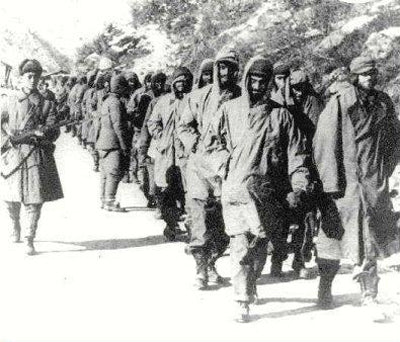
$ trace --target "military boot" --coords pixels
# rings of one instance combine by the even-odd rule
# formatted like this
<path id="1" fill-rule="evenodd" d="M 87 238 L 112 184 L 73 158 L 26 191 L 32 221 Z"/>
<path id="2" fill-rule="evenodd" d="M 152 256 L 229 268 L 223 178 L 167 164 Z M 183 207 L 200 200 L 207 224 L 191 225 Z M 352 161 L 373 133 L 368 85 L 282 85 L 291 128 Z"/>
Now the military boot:
<path id="1" fill-rule="evenodd" d="M 196 276 L 194 286 L 199 290 L 203 290 L 207 288 L 208 281 L 207 262 L 207 258 L 205 254 L 201 251 L 201 252 L 197 251 L 192 253 L 196 263 Z"/>
<path id="2" fill-rule="evenodd" d="M 212 259 L 209 263 L 207 267 L 208 277 L 208 283 L 214 285 L 220 285 L 224 283 L 224 279 L 219 275 L 216 269 L 215 263 L 216 261 Z"/>
<path id="3" fill-rule="evenodd" d="M 253 284 L 251 288 L 251 295 L 250 304 L 259 305 L 260 303 L 260 301 L 258 295 L 256 284 Z"/>
<path id="4" fill-rule="evenodd" d="M 31 204 L 26 206 L 27 216 L 29 223 L 29 231 L 27 236 L 26 237 L 26 254 L 29 255 L 35 255 L 36 251 L 34 245 L 34 241 L 36 234 L 36 233 L 38 226 L 38 222 L 40 218 L 42 204 Z"/>
<path id="5" fill-rule="evenodd" d="M 7 208 L 11 222 L 12 222 L 12 231 L 11 238 L 12 242 L 16 243 L 20 242 L 21 234 L 20 218 L 20 214 L 21 204 L 17 202 L 6 202 Z"/>
<path id="6" fill-rule="evenodd" d="M 16 243 L 20 243 L 21 241 L 21 227 L 19 221 L 13 223 L 13 231 L 11 236 L 12 240 L 12 242 Z"/>
<path id="7" fill-rule="evenodd" d="M 167 241 L 172 242 L 170 241 L 175 241 L 177 233 L 176 232 L 174 228 L 169 226 L 170 225 L 166 225 L 165 230 L 164 228 L 163 234 L 166 240 Z"/>
<path id="8" fill-rule="evenodd" d="M 282 262 L 274 261 L 273 261 L 271 265 L 270 276 L 275 278 L 279 278 L 283 277 L 282 268 Z"/>
<path id="9" fill-rule="evenodd" d="M 131 180 L 129 172 L 125 172 L 123 177 L 121 181 L 123 183 L 131 183 Z"/>
<path id="10" fill-rule="evenodd" d="M 37 253 L 34 246 L 34 239 L 32 238 L 27 238 L 26 245 L 26 254 L 30 256 L 37 254 Z"/>
<path id="11" fill-rule="evenodd" d="M 320 309 L 327 310 L 333 308 L 333 299 L 331 289 L 333 280 L 338 271 L 340 266 L 339 261 L 335 260 L 319 259 L 317 262 L 320 275 L 320 279 L 318 291 L 318 300 L 317 305 Z"/>
<path id="12" fill-rule="evenodd" d="M 108 211 L 115 212 L 117 212 L 124 213 L 128 211 L 126 209 L 121 207 L 119 203 L 114 200 L 110 200 L 112 201 L 105 201 L 104 205 L 104 209 Z"/>
<path id="13" fill-rule="evenodd" d="M 360 271 L 355 273 L 353 277 L 360 285 L 361 293 L 361 305 L 365 308 L 368 319 L 374 322 L 383 322 L 388 319 L 388 315 L 384 311 L 379 305 L 376 299 L 378 292 L 378 284 L 380 279 L 377 274 L 377 267 L 376 263 L 367 263 L 362 266 Z"/>
<path id="14" fill-rule="evenodd" d="M 248 302 L 238 301 L 236 305 L 235 312 L 235 321 L 241 323 L 246 323 L 250 321 L 250 311 Z"/>

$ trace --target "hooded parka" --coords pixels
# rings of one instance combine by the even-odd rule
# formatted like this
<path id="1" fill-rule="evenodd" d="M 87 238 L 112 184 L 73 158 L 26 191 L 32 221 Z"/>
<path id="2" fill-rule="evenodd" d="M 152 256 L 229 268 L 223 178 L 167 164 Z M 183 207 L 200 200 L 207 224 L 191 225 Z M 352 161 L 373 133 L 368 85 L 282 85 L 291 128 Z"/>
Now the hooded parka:
<path id="1" fill-rule="evenodd" d="M 248 84 L 249 80 L 249 71 L 253 64 L 264 57 L 256 56 L 247 63 L 242 82 L 243 95 L 238 98 L 223 104 L 216 118 L 214 129 L 222 139 L 225 155 L 225 161 L 226 173 L 222 186 L 222 199 L 223 211 L 227 234 L 231 235 L 242 234 L 248 232 L 257 235 L 262 230 L 272 229 L 275 225 L 271 221 L 271 227 L 265 226 L 261 219 L 249 190 L 250 180 L 270 183 L 278 203 L 283 203 L 288 193 L 294 191 L 307 191 L 309 184 L 309 168 L 311 160 L 310 152 L 307 148 L 305 135 L 299 130 L 295 124 L 292 116 L 287 109 L 278 106 L 270 100 L 266 100 L 262 103 L 251 108 L 249 100 Z"/>
<path id="2" fill-rule="evenodd" d="M 179 68 L 172 82 L 173 92 L 165 95 L 160 98 L 155 105 L 147 124 L 150 134 L 155 145 L 155 182 L 157 186 L 165 188 L 168 184 L 166 179 L 168 169 L 172 166 L 180 166 L 185 155 L 182 143 L 179 139 L 177 128 L 186 103 L 185 96 L 181 99 L 177 98 L 174 91 L 175 83 L 180 80 L 181 76 L 186 76 L 189 80 L 191 89 L 193 77 L 188 68 Z"/>

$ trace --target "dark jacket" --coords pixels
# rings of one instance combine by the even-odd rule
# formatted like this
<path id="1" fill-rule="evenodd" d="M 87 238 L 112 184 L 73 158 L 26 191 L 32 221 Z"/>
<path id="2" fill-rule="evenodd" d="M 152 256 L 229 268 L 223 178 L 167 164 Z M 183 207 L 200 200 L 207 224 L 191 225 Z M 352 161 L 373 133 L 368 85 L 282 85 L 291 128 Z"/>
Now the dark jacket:
<path id="1" fill-rule="evenodd" d="M 350 259 L 355 263 L 361 262 L 364 258 L 369 260 L 390 254 L 391 243 L 396 239 L 396 232 L 395 219 L 389 194 L 388 180 L 400 158 L 400 123 L 396 117 L 392 103 L 387 94 L 374 90 L 368 96 L 354 86 L 344 89 L 331 98 L 321 115 L 318 123 L 314 140 L 314 158 L 323 186 L 324 192 L 332 196 L 332 210 L 323 211 L 322 228 L 328 237 L 341 237 L 341 247 L 342 257 Z M 333 226 L 340 231 L 336 234 L 328 227 Z"/>
<path id="2" fill-rule="evenodd" d="M 96 149 L 101 150 L 110 150 L 121 149 L 126 151 L 130 149 L 130 144 L 127 121 L 127 115 L 125 107 L 117 94 L 111 92 L 105 99 L 102 105 L 98 129 L 96 139 Z"/>

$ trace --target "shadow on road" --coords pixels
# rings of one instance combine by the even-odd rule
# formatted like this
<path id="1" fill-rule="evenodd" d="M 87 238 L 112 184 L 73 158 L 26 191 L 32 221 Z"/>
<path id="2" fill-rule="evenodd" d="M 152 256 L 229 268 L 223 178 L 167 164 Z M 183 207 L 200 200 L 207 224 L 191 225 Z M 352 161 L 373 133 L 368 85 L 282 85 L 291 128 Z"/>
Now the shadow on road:
<path id="1" fill-rule="evenodd" d="M 311 306 L 307 306 L 294 309 L 285 310 L 276 312 L 270 312 L 265 314 L 252 316 L 252 321 L 267 318 L 280 318 L 290 316 L 294 316 L 321 310 L 316 304 Z M 345 305 L 359 306 L 360 295 L 356 293 L 346 294 L 342 295 L 334 296 L 334 309 L 338 308 Z M 260 305 L 274 302 L 289 303 L 287 302 L 306 303 L 316 303 L 316 299 L 304 298 L 284 298 L 279 297 L 275 298 L 263 298 L 258 301 Z"/>
<path id="2" fill-rule="evenodd" d="M 90 251 L 101 250 L 114 250 L 139 247 L 152 246 L 168 243 L 163 235 L 155 235 L 142 238 L 132 239 L 120 239 L 98 240 L 75 242 L 46 241 L 40 241 L 43 242 L 48 242 L 61 244 L 82 247 L 82 249 L 61 250 L 45 251 L 39 253 L 51 253 L 74 252 Z M 177 239 L 177 242 L 182 241 Z"/>
<path id="3" fill-rule="evenodd" d="M 269 274 L 262 274 L 258 280 L 257 279 L 257 284 L 259 285 L 263 285 L 279 283 L 284 283 L 292 281 L 299 280 L 299 277 L 296 272 L 292 271 L 288 271 L 290 272 L 283 272 L 283 273 L 281 277 L 273 277 Z M 310 278 L 308 279 L 315 279 L 318 275 L 318 274 L 317 270 L 313 268 L 314 269 L 309 269 L 310 273 Z"/>
<path id="4" fill-rule="evenodd" d="M 155 208 L 151 208 L 139 206 L 127 206 L 129 207 L 125 207 L 123 208 L 129 212 L 144 211 L 153 211 L 157 210 Z"/>

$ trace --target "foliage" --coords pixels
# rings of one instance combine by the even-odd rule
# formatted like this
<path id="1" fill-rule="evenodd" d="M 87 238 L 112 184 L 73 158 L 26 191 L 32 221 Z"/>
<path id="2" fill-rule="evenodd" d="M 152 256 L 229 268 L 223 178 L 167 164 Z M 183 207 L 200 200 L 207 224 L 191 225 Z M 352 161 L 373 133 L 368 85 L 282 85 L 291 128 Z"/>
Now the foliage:
<path id="1" fill-rule="evenodd" d="M 104 28 L 106 29 L 90 42 L 83 44 L 77 51 L 77 64 L 83 63 L 88 56 L 92 54 L 96 54 L 100 56 L 104 56 L 109 58 L 117 64 L 121 64 L 130 65 L 134 63 L 134 59 L 150 53 L 148 50 L 140 46 L 143 36 L 135 35 L 133 34 L 125 35 L 124 31 L 111 24 Z"/>

